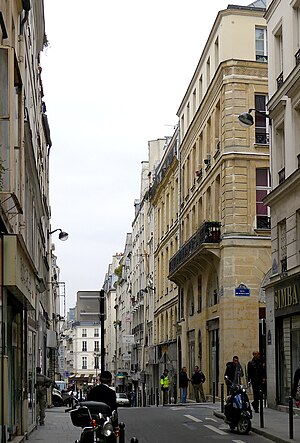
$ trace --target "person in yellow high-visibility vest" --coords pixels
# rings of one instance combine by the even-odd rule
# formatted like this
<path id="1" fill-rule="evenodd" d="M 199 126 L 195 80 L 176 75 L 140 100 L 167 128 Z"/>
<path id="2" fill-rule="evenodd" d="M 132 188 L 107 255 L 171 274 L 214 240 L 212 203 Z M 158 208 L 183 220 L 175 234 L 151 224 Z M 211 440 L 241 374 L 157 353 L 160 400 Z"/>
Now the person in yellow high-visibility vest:
<path id="1" fill-rule="evenodd" d="M 169 386 L 170 382 L 168 374 L 170 372 L 166 368 L 160 378 L 160 382 L 161 390 L 163 394 L 163 405 L 166 405 L 168 402 L 168 396 Z"/>

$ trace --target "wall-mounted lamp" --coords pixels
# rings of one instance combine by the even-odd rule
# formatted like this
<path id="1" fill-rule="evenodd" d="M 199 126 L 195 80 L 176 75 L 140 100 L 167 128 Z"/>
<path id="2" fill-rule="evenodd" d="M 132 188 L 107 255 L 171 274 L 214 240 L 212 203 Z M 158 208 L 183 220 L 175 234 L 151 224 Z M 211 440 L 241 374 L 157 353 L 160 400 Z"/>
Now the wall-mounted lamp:
<path id="1" fill-rule="evenodd" d="M 59 239 L 62 241 L 66 241 L 68 238 L 68 233 L 67 233 L 63 231 L 61 231 L 63 230 L 59 228 L 57 229 L 56 229 L 50 232 L 48 230 L 48 234 L 49 236 L 56 232 L 56 231 L 60 231 L 59 235 Z"/>
<path id="2" fill-rule="evenodd" d="M 265 113 L 254 108 L 250 108 L 248 112 L 241 113 L 238 117 L 238 119 L 242 126 L 247 127 L 248 127 L 254 124 L 254 120 L 252 115 L 251 114 L 252 111 L 254 111 L 259 114 L 265 117 L 270 119 L 269 115 Z"/>

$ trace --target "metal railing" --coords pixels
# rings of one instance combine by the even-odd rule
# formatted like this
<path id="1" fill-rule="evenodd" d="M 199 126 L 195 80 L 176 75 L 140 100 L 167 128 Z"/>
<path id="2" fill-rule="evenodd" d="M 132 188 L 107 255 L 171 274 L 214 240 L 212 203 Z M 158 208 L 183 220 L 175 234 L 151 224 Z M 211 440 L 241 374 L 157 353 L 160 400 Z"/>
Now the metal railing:
<path id="1" fill-rule="evenodd" d="M 169 271 L 170 273 L 174 272 L 177 268 L 188 260 L 191 255 L 195 252 L 205 243 L 220 243 L 221 223 L 219 222 L 204 222 L 201 226 L 193 235 L 177 252 L 171 259 L 169 263 Z"/>

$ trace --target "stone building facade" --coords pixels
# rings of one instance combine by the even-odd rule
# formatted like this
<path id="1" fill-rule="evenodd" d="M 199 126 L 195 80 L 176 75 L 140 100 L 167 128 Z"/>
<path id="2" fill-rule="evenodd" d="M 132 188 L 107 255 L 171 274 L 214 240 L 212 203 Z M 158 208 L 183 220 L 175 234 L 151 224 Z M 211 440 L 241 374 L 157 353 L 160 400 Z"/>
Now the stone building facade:
<path id="1" fill-rule="evenodd" d="M 270 269 L 270 218 L 260 199 L 269 191 L 269 143 L 265 116 L 257 117 L 255 128 L 245 129 L 239 125 L 237 117 L 244 109 L 255 108 L 265 113 L 268 92 L 267 63 L 262 53 L 259 37 L 264 38 L 266 27 L 264 16 L 265 10 L 254 5 L 250 7 L 229 7 L 218 14 L 193 76 L 178 111 L 180 134 L 179 160 L 180 196 L 178 215 L 178 251 L 170 257 L 168 278 L 179 287 L 178 315 L 178 365 L 186 365 L 191 375 L 195 364 L 207 374 L 206 394 L 220 394 L 220 384 L 224 382 L 225 364 L 237 353 L 244 368 L 255 349 L 260 349 L 264 356 L 264 340 L 260 326 L 265 317 L 265 303 L 262 297 L 261 284 Z M 246 40 L 239 37 L 247 34 Z"/>

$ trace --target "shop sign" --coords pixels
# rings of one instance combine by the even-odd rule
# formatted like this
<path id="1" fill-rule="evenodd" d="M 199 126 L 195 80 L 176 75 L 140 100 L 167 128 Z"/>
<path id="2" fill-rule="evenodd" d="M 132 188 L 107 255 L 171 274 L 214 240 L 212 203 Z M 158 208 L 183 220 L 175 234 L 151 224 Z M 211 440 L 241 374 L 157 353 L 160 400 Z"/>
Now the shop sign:
<path id="1" fill-rule="evenodd" d="M 125 333 L 122 337 L 122 343 L 125 344 L 134 344 L 134 335 L 125 335 Z"/>
<path id="2" fill-rule="evenodd" d="M 289 314 L 297 312 L 300 310 L 299 298 L 300 294 L 300 278 L 294 278 L 286 281 L 278 285 L 274 285 L 274 304 L 275 316 L 280 316 Z"/>

